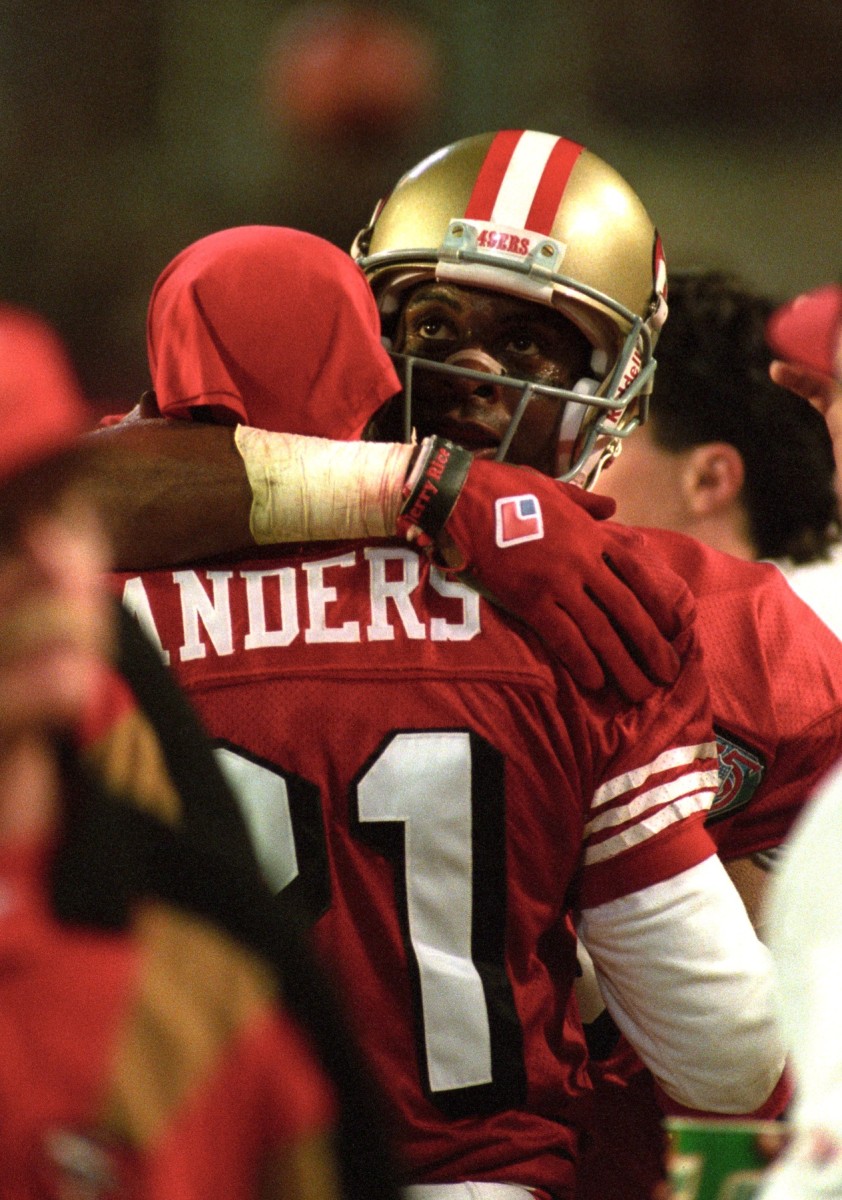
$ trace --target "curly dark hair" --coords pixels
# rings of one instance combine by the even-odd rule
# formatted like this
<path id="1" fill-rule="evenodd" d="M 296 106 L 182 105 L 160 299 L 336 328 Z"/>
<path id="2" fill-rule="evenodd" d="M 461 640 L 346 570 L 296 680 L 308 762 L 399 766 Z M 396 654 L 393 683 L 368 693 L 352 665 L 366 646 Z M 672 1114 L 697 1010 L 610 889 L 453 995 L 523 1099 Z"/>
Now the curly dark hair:
<path id="1" fill-rule="evenodd" d="M 823 418 L 806 401 L 775 385 L 767 373 L 772 356 L 764 337 L 765 326 L 776 302 L 749 290 L 737 277 L 722 272 L 672 272 L 669 283 L 669 316 L 657 346 L 657 368 L 649 418 L 653 438 L 662 448 L 675 452 L 714 441 L 728 442 L 740 452 L 746 469 L 743 495 L 752 537 L 760 558 L 787 558 L 798 564 L 826 558 L 830 546 L 840 540 L 840 513 L 834 486 L 834 460 L 831 440 Z"/>

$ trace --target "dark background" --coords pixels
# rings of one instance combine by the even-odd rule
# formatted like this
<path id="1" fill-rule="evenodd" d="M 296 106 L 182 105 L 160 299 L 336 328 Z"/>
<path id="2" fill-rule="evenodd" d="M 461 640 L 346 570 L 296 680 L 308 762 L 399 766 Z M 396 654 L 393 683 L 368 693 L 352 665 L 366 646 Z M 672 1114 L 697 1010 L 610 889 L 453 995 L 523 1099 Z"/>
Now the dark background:
<path id="1" fill-rule="evenodd" d="M 528 127 L 561 133 L 583 142 L 622 173 L 642 197 L 664 238 L 669 266 L 724 266 L 779 299 L 837 276 L 842 268 L 842 7 L 838 0 L 652 0 L 636 5 L 575 0 L 406 0 L 402 3 L 357 3 L 372 41 L 381 32 L 392 40 L 373 52 L 377 67 L 366 66 L 365 45 L 337 65 L 326 53 L 335 5 L 255 0 L 0 0 L 0 297 L 40 310 L 63 334 L 89 396 L 102 408 L 129 406 L 146 385 L 144 318 L 150 287 L 170 258 L 191 241 L 227 225 L 257 222 L 297 225 L 345 246 L 398 175 L 431 150 L 461 136 L 503 127 Z M 302 88 L 284 87 L 281 63 L 302 30 L 311 30 L 317 86 L 365 76 L 358 107 L 315 131 L 295 108 Z M 403 116 L 389 93 L 396 75 L 410 98 Z"/>

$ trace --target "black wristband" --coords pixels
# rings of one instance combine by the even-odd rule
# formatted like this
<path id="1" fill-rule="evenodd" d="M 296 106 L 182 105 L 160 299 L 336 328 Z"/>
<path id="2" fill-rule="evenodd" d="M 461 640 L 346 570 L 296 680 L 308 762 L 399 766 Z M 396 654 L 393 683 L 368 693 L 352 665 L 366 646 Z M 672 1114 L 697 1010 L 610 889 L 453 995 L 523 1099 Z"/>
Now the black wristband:
<path id="1" fill-rule="evenodd" d="M 434 538 L 445 525 L 459 497 L 472 461 L 472 453 L 444 438 L 434 437 L 429 440 L 424 456 L 416 465 L 408 484 L 408 493 L 398 518 L 399 531 L 405 531 L 412 527 L 420 528 L 429 538 Z"/>

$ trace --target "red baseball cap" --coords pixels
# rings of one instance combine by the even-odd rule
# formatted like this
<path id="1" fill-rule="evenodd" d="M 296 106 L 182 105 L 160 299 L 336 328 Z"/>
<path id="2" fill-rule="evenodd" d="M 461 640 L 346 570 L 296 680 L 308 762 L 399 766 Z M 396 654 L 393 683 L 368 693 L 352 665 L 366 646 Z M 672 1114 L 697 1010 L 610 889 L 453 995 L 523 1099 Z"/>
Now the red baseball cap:
<path id="1" fill-rule="evenodd" d="M 83 430 L 92 424 L 91 416 L 67 353 L 57 334 L 43 318 L 20 308 L 0 304 L 0 484 L 22 471 L 71 446 Z"/>
<path id="2" fill-rule="evenodd" d="M 780 359 L 800 364 L 828 376 L 842 379 L 842 284 L 835 283 L 802 294 L 775 310 L 769 319 L 766 330 L 767 341 L 773 353 Z"/>

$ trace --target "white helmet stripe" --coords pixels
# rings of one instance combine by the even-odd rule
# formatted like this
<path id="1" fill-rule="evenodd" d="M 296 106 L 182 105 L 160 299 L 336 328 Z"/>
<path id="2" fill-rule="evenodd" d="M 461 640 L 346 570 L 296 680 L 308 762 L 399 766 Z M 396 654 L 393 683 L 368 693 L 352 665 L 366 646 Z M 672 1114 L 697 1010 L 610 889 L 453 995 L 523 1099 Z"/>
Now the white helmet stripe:
<path id="1" fill-rule="evenodd" d="M 521 135 L 506 171 L 491 213 L 491 222 L 515 228 L 524 228 L 536 193 L 551 155 L 560 138 L 546 133 L 527 131 Z"/>

